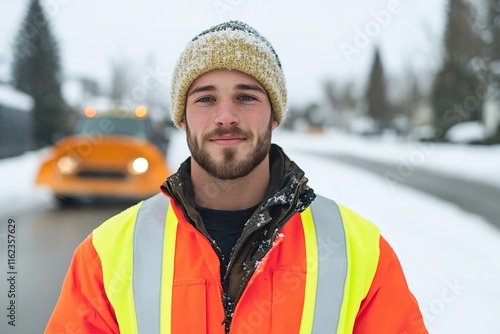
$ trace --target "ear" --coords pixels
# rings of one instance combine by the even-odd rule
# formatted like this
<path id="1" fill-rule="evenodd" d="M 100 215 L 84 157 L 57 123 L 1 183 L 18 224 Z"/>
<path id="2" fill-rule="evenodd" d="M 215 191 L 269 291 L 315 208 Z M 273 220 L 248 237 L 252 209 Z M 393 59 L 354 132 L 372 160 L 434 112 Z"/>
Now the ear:
<path id="1" fill-rule="evenodd" d="M 273 117 L 272 122 L 272 130 L 274 130 L 279 124 L 277 120 L 275 120 L 277 119 Z"/>
<path id="2" fill-rule="evenodd" d="M 186 130 L 186 126 L 185 115 L 184 115 L 179 123 L 180 127 L 185 131 Z"/>

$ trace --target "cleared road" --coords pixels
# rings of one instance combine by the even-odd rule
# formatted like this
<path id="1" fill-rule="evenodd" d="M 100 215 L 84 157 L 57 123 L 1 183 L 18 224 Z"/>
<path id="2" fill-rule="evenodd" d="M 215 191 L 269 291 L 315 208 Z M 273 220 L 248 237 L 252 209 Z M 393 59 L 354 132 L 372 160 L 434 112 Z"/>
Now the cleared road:
<path id="1" fill-rule="evenodd" d="M 36 334 L 43 333 L 48 319 L 54 307 L 60 292 L 61 286 L 75 248 L 91 231 L 109 217 L 121 211 L 130 204 L 124 203 L 110 206 L 83 206 L 64 209 L 40 209 L 39 211 L 5 217 L 1 217 L 0 232 L 0 265 L 2 276 L 0 283 L 0 334 Z M 15 261 L 8 262 L 9 246 L 15 244 Z M 13 256 L 13 247 L 9 247 Z"/>
<path id="2" fill-rule="evenodd" d="M 395 183 L 408 186 L 433 195 L 447 201 L 454 203 L 464 210 L 478 215 L 483 217 L 488 221 L 492 223 L 495 227 L 500 229 L 500 188 L 483 183 L 459 178 L 424 169 L 425 168 L 392 165 L 343 154 L 326 154 L 322 153 L 300 152 L 332 159 L 347 164 L 365 169 L 383 178 Z"/>

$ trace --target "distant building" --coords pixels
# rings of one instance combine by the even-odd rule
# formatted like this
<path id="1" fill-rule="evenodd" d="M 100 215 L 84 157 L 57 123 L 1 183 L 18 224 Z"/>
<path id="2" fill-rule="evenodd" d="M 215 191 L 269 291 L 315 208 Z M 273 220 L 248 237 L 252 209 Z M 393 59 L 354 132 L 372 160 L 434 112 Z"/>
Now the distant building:
<path id="1" fill-rule="evenodd" d="M 22 154 L 33 148 L 33 134 L 32 113 L 34 103 L 32 98 L 26 94 L 16 90 L 12 87 L 6 85 L 0 84 L 0 158 L 10 157 Z"/>

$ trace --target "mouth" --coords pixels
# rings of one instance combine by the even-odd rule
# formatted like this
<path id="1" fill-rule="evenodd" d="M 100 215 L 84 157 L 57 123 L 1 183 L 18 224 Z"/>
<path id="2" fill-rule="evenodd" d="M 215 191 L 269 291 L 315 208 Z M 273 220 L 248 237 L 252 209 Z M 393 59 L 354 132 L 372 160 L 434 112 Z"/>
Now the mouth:
<path id="1" fill-rule="evenodd" d="M 246 140 L 244 137 L 229 135 L 225 136 L 218 136 L 211 139 L 209 140 L 213 143 L 223 146 L 232 146 L 237 145 L 241 143 Z"/>

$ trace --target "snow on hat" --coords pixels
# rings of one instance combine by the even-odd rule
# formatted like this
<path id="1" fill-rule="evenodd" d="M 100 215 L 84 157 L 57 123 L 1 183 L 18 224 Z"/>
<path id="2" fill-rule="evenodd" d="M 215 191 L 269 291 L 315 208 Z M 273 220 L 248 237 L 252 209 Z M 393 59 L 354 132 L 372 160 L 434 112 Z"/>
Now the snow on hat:
<path id="1" fill-rule="evenodd" d="M 253 77 L 261 83 L 267 92 L 276 119 L 280 124 L 285 117 L 287 94 L 284 74 L 278 56 L 269 42 L 253 28 L 246 24 L 238 21 L 229 21 L 215 26 L 201 33 L 189 42 L 179 59 L 174 70 L 171 88 L 171 116 L 174 124 L 179 128 L 185 112 L 186 94 L 193 81 L 200 75 L 215 69 L 231 69 L 238 70 Z"/>

